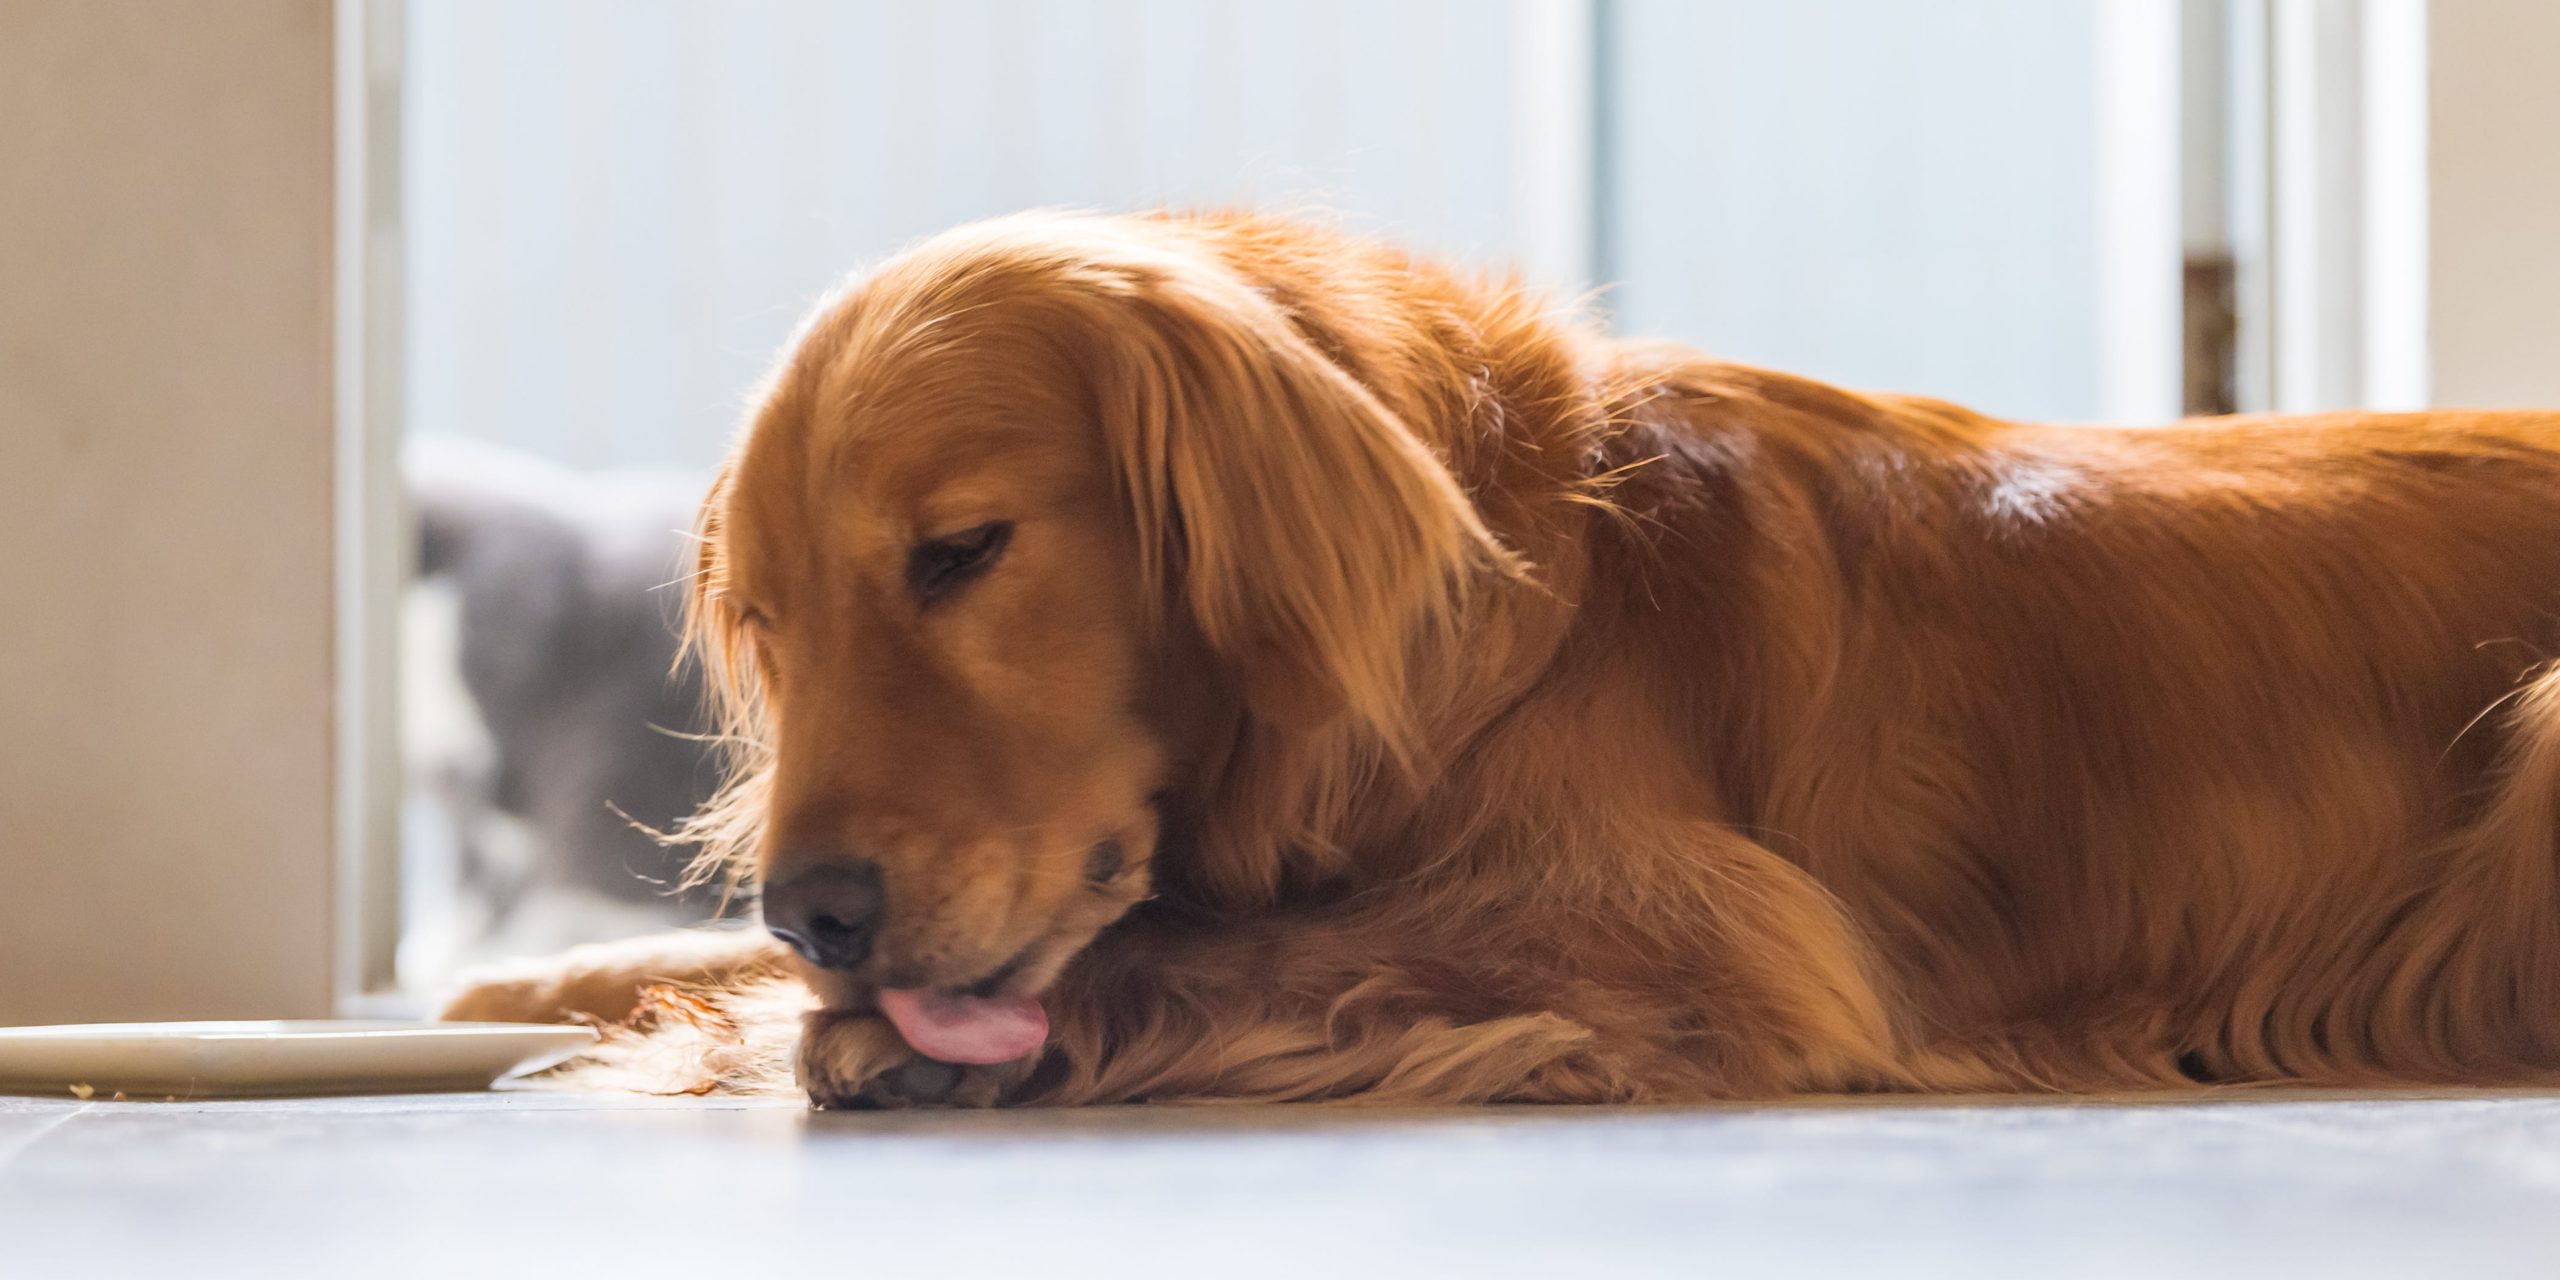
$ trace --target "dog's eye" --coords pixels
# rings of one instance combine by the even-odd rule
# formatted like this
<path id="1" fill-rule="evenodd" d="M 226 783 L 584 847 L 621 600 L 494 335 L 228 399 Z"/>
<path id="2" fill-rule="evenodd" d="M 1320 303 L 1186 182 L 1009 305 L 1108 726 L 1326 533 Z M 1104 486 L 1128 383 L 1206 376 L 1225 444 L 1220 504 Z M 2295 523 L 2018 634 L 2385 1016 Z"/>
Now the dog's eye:
<path id="1" fill-rule="evenodd" d="M 986 570 L 1001 553 L 1009 539 L 1013 524 L 1000 521 L 980 525 L 956 534 L 918 544 L 909 554 L 906 569 L 906 583 L 920 602 L 930 603 Z"/>
<path id="2" fill-rule="evenodd" d="M 1121 841 L 1115 838 L 1106 838 L 1089 849 L 1085 870 L 1086 879 L 1092 884 L 1101 885 L 1117 879 L 1126 866 L 1125 850 Z"/>

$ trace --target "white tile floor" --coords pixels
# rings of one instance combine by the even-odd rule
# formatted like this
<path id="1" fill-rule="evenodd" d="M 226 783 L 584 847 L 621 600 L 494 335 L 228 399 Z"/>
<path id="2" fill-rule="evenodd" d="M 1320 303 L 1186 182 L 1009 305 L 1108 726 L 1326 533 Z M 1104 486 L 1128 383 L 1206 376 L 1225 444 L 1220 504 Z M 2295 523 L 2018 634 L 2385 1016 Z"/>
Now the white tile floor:
<path id="1" fill-rule="evenodd" d="M 2176 1104 L 1855 1104 L 1677 1110 L 1500 1110 L 1415 1114 L 1279 1108 L 812 1116 L 793 1105 L 522 1094 L 151 1105 L 0 1098 L 0 1276 L 28 1280 L 97 1276 L 506 1276 L 869 1277 L 1632 1275 L 2171 1277 L 2208 1276 L 2560 1277 L 2560 1096 L 2287 1097 Z"/>

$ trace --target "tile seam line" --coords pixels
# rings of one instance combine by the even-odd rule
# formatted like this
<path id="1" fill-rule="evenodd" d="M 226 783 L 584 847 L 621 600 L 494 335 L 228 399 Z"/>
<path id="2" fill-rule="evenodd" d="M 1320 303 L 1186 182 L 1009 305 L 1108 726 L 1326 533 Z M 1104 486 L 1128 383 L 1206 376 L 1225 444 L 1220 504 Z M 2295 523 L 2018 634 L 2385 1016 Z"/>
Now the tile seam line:
<path id="1" fill-rule="evenodd" d="M 98 1104 L 86 1102 L 62 1113 L 50 1123 L 42 1125 L 14 1139 L 0 1142 L 0 1175 L 5 1175 L 30 1150 L 74 1120 L 93 1111 Z"/>

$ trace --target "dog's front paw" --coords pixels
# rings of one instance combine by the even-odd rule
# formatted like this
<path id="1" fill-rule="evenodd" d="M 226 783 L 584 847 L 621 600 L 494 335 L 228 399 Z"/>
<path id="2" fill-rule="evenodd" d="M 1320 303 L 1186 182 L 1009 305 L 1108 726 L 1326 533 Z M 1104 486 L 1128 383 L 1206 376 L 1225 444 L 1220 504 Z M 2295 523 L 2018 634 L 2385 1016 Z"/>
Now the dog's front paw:
<path id="1" fill-rule="evenodd" d="M 574 1020 L 561 976 L 553 970 L 521 969 L 517 971 L 483 970 L 466 975 L 459 989 L 449 997 L 436 1015 L 442 1021 L 548 1023 Z"/>
<path id="2" fill-rule="evenodd" d="M 916 1054 L 887 1020 L 873 1014 L 848 1014 L 820 1011 L 807 1015 L 796 1059 L 797 1078 L 815 1108 L 825 1110 L 873 1110 L 930 1107 L 988 1107 L 997 1103 L 1005 1090 L 1027 1070 L 1028 1061 L 994 1066 L 948 1064 Z"/>

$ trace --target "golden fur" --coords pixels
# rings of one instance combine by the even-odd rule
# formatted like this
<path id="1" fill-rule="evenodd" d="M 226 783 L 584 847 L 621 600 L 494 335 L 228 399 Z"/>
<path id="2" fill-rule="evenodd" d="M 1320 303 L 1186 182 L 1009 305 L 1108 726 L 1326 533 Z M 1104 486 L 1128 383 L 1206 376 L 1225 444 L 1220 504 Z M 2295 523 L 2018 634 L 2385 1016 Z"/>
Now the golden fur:
<path id="1" fill-rule="evenodd" d="M 466 1012 L 624 1014 L 650 979 L 705 987 L 708 1012 L 640 1017 L 605 1062 L 652 1087 L 774 1086 L 794 1069 L 820 1104 L 1238 1099 L 1665 1101 L 1849 1090 L 2115 1090 L 2276 1081 L 2353 1085 L 2549 1080 L 2560 1067 L 2560 617 L 2560 414 L 2466 412 L 2198 422 L 2157 429 L 2052 428 L 1995 421 L 1931 399 L 1857 394 L 1668 347 L 1611 342 L 1510 287 L 1466 280 L 1379 246 L 1277 219 L 1031 215 L 960 229 L 903 255 L 826 305 L 794 344 L 706 507 L 692 626 L 738 746 L 735 783 L 690 833 L 747 880 L 858 853 L 881 861 L 891 910 L 872 966 L 858 977 L 804 972 L 757 935 L 596 951 L 466 996 Z M 993 970 L 1051 1010 L 1049 1047 L 1011 1068 L 922 1068 L 868 1004 L 871 985 L 963 984 Z M 896 571 L 911 542 L 992 518 L 1019 523 L 1004 560 L 957 599 L 919 609 Z M 1098 886 L 1080 872 L 1097 840 L 1119 839 L 1128 867 Z"/>

